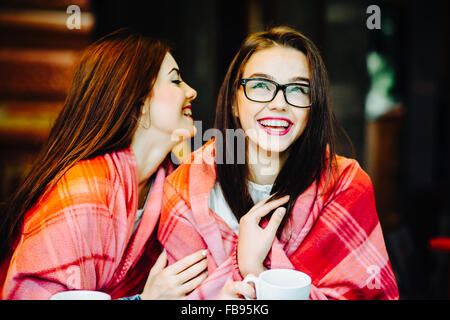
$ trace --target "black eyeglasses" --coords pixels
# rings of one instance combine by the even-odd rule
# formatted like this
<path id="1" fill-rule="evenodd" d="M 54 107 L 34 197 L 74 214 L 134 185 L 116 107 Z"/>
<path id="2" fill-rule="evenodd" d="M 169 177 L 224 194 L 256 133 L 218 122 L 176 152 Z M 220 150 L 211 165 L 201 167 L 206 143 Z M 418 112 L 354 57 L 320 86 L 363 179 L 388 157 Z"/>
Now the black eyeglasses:
<path id="1" fill-rule="evenodd" d="M 282 90 L 286 101 L 290 105 L 302 108 L 307 108 L 311 106 L 310 89 L 309 84 L 291 83 L 283 85 L 271 80 L 262 78 L 245 78 L 240 80 L 240 83 L 243 87 L 246 98 L 255 102 L 269 102 L 273 100 L 277 94 L 279 90 Z"/>

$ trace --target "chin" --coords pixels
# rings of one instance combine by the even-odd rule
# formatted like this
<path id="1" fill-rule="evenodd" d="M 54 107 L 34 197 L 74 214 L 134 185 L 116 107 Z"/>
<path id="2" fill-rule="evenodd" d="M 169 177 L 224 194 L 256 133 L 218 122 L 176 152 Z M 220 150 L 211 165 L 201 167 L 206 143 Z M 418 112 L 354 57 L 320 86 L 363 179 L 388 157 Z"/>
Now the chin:
<path id="1" fill-rule="evenodd" d="M 279 148 L 281 147 L 272 146 L 268 146 L 266 147 L 262 147 L 263 150 L 267 152 L 276 153 L 280 153 L 280 154 L 287 150 L 288 149 L 283 147 Z"/>
<path id="2" fill-rule="evenodd" d="M 174 137 L 183 140 L 188 139 L 194 136 L 196 132 L 196 129 L 193 125 L 189 127 L 184 127 L 175 129 L 172 133 L 172 137 Z"/>
<path id="3" fill-rule="evenodd" d="M 264 141 L 258 141 L 256 144 L 258 147 L 260 149 L 267 152 L 278 153 L 282 153 L 288 149 L 289 145 L 284 142 L 279 142 L 273 141 L 269 143 L 270 142 Z"/>

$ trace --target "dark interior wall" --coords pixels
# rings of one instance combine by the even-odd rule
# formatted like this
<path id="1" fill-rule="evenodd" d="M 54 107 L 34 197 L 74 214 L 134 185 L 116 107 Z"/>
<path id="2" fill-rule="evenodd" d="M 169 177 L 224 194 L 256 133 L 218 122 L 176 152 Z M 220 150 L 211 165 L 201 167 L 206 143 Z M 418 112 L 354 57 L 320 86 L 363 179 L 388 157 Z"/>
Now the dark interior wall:
<path id="1" fill-rule="evenodd" d="M 401 192 L 402 218 L 411 235 L 414 250 L 408 256 L 410 279 L 411 286 L 409 292 L 413 298 L 432 297 L 430 298 L 449 297 L 448 264 L 448 253 L 430 250 L 428 243 L 431 238 L 438 236 L 450 236 L 450 210 L 448 202 L 450 195 L 448 166 L 450 145 L 448 124 L 450 120 L 449 105 L 449 52 L 448 48 L 449 30 L 449 1 L 428 1 L 426 5 L 415 0 L 405 7 L 406 17 L 404 24 L 405 47 L 403 53 L 405 78 L 405 103 L 407 111 L 402 139 L 403 143 L 402 148 Z M 422 278 L 422 274 L 430 275 Z"/>
<path id="2" fill-rule="evenodd" d="M 144 1 L 127 1 L 113 0 L 108 2 L 102 1 L 93 1 L 93 10 L 97 17 L 97 21 L 94 38 L 104 35 L 120 27 L 131 27 L 143 33 L 153 37 L 164 39 L 171 44 L 174 56 L 181 69 L 183 79 L 198 92 L 197 98 L 193 103 L 194 118 L 202 121 L 202 131 L 212 127 L 217 96 L 218 91 L 228 65 L 237 51 L 246 33 L 247 1 L 213 1 L 205 0 L 183 1 L 160 1 L 156 2 Z"/>

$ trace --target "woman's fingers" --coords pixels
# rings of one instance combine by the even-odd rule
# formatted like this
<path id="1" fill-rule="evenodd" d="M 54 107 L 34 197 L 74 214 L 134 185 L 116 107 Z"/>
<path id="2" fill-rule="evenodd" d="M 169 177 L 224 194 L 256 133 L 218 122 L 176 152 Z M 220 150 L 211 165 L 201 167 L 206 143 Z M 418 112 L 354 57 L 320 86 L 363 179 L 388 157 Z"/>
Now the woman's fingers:
<path id="1" fill-rule="evenodd" d="M 207 268 L 207 260 L 203 259 L 190 267 L 181 272 L 177 275 L 177 282 L 181 284 L 183 284 L 197 276 Z"/>
<path id="2" fill-rule="evenodd" d="M 207 250 L 200 250 L 188 256 L 187 256 L 168 267 L 167 266 L 167 271 L 175 275 L 185 270 L 191 266 L 195 264 L 206 257 Z"/>
<path id="3" fill-rule="evenodd" d="M 255 290 L 251 284 L 240 281 L 234 281 L 236 282 L 231 282 L 227 284 L 223 287 L 221 291 L 218 299 L 221 300 L 233 300 L 242 299 L 243 297 L 254 298 L 255 296 Z"/>
<path id="4" fill-rule="evenodd" d="M 282 207 L 278 208 L 277 208 L 271 217 L 269 222 L 264 230 L 268 232 L 274 237 L 281 223 L 286 212 L 286 208 Z"/>
<path id="5" fill-rule="evenodd" d="M 196 277 L 190 280 L 185 283 L 180 287 L 182 294 L 187 294 L 197 288 L 207 277 L 207 272 L 205 271 Z"/>
<path id="6" fill-rule="evenodd" d="M 234 288 L 235 286 L 235 291 L 237 295 L 241 295 L 252 299 L 256 296 L 254 287 L 251 284 L 243 282 L 235 282 Z"/>
<path id="7" fill-rule="evenodd" d="M 151 269 L 149 276 L 151 276 L 160 272 L 166 267 L 167 263 L 167 253 L 165 249 L 164 249 L 156 261 Z"/>
<path id="8" fill-rule="evenodd" d="M 182 298 L 186 293 L 195 289 L 206 277 L 206 273 L 205 269 L 207 265 L 206 256 L 206 250 L 200 250 L 182 259 L 170 266 L 166 267 L 167 261 L 167 254 L 165 249 L 158 258 L 151 270 L 143 291 L 142 294 L 143 299 L 154 299 L 158 298 L 165 299 Z"/>
<path id="9" fill-rule="evenodd" d="M 268 199 L 264 199 L 262 200 L 261 200 L 253 206 L 249 212 L 252 212 L 259 208 L 263 206 L 267 200 Z"/>
<path id="10" fill-rule="evenodd" d="M 260 219 L 266 215 L 272 210 L 286 203 L 289 199 L 289 195 L 288 195 L 279 199 L 273 200 L 256 209 L 251 215 L 255 217 L 255 218 L 259 220 Z"/>

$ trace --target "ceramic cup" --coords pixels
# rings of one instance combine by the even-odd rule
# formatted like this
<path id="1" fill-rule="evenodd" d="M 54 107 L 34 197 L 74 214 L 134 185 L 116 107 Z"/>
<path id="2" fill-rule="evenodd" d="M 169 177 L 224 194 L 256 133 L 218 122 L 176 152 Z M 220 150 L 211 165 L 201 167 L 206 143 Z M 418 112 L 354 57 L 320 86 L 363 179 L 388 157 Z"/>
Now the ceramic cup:
<path id="1" fill-rule="evenodd" d="M 273 269 L 262 272 L 259 276 L 260 277 L 250 276 L 245 277 L 244 282 L 253 282 L 255 285 L 257 300 L 309 300 L 311 282 L 311 278 L 306 274 L 299 271 L 288 269 Z"/>
<path id="2" fill-rule="evenodd" d="M 50 299 L 51 300 L 111 300 L 111 296 L 110 295 L 103 292 L 98 291 L 82 290 L 70 290 L 68 291 L 60 292 L 53 295 Z"/>

